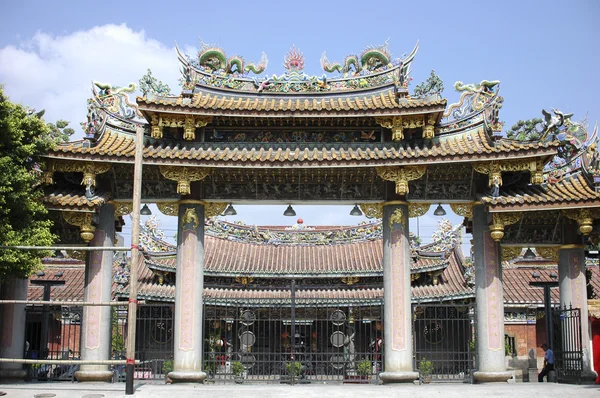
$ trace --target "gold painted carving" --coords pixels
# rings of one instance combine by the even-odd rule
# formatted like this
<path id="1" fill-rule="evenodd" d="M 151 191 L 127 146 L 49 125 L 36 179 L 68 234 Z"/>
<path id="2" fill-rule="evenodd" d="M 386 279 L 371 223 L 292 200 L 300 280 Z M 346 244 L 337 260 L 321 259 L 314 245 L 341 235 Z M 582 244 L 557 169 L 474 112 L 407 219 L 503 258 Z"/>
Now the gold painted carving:
<path id="1" fill-rule="evenodd" d="M 402 121 L 402 127 L 404 128 L 408 128 L 413 129 L 423 127 L 425 124 L 423 115 L 412 115 L 408 116 L 403 116 Z"/>
<path id="2" fill-rule="evenodd" d="M 471 219 L 473 215 L 472 211 L 473 209 L 473 203 L 450 203 L 450 206 L 454 213 L 458 215 L 466 218 Z"/>
<path id="3" fill-rule="evenodd" d="M 493 224 L 490 228 L 491 236 L 495 241 L 499 242 L 503 238 L 504 234 L 504 228 L 509 225 L 515 224 L 517 222 L 521 219 L 521 213 L 509 212 L 505 213 L 493 213 Z"/>
<path id="4" fill-rule="evenodd" d="M 205 218 L 211 218 L 222 214 L 224 211 L 227 205 L 226 203 L 214 202 L 207 202 L 205 205 Z"/>
<path id="5" fill-rule="evenodd" d="M 192 229 L 196 229 L 200 224 L 198 216 L 195 210 L 195 208 L 187 208 L 182 218 L 181 219 L 181 226 L 184 230 L 186 225 L 191 224 L 192 228 Z"/>
<path id="6" fill-rule="evenodd" d="M 158 202 L 160 203 L 156 203 L 156 204 L 158 208 L 161 213 L 167 216 L 177 216 L 178 212 L 178 207 L 180 206 L 176 203 L 168 202 Z"/>
<path id="7" fill-rule="evenodd" d="M 114 202 L 115 210 L 115 217 L 131 214 L 133 210 L 133 203 L 131 202 L 116 202 L 115 204 Z"/>
<path id="8" fill-rule="evenodd" d="M 157 115 L 153 114 L 151 118 L 151 126 L 152 124 L 151 131 L 151 137 L 155 139 L 161 139 L 163 136 L 162 127 L 159 123 L 160 119 Z"/>
<path id="9" fill-rule="evenodd" d="M 543 246 L 541 247 L 536 247 L 535 249 L 538 255 L 543 258 L 554 261 L 558 261 L 559 250 L 559 246 Z"/>
<path id="10" fill-rule="evenodd" d="M 191 116 L 186 116 L 184 126 L 184 133 L 183 137 L 185 141 L 186 140 L 190 141 L 195 139 L 195 127 L 194 118 Z"/>
<path id="11" fill-rule="evenodd" d="M 427 169 L 425 165 L 421 166 L 407 166 L 403 167 L 385 166 L 381 166 L 376 168 L 377 173 L 382 179 L 395 182 L 396 184 L 396 194 L 401 195 L 406 195 L 409 191 L 408 181 L 420 179 L 425 173 Z"/>
<path id="12" fill-rule="evenodd" d="M 66 222 L 72 225 L 80 227 L 80 237 L 85 241 L 83 242 L 89 243 L 93 239 L 94 235 L 95 228 L 92 224 L 92 213 L 76 212 L 62 212 L 64 218 Z"/>
<path id="13" fill-rule="evenodd" d="M 426 125 L 423 126 L 423 138 L 426 139 L 430 139 L 434 138 L 435 134 L 435 130 L 434 127 L 436 122 L 436 118 L 434 114 L 430 114 L 429 116 L 428 114 Z"/>
<path id="14" fill-rule="evenodd" d="M 83 178 L 81 184 L 83 185 L 95 187 L 96 185 L 96 175 L 108 172 L 111 168 L 111 163 L 89 162 L 84 162 L 68 161 L 66 162 L 53 162 L 53 171 L 68 172 L 79 172 L 83 173 Z"/>
<path id="15" fill-rule="evenodd" d="M 82 261 L 86 262 L 87 253 L 86 251 L 76 250 L 67 250 L 66 252 L 68 257 Z"/>
<path id="16" fill-rule="evenodd" d="M 253 277 L 239 276 L 238 275 L 235 279 L 235 281 L 245 286 L 246 286 L 253 282 Z"/>
<path id="17" fill-rule="evenodd" d="M 395 224 L 399 224 L 403 226 L 405 226 L 403 214 L 402 210 L 398 208 L 396 208 L 390 217 L 389 222 L 390 228 L 392 228 L 394 223 Z"/>
<path id="18" fill-rule="evenodd" d="M 577 221 L 579 225 L 579 230 L 582 235 L 587 235 L 593 230 L 593 226 L 592 226 L 594 219 L 600 219 L 600 209 L 596 208 L 582 208 L 580 209 L 572 209 L 562 210 L 563 214 L 570 219 Z"/>
<path id="19" fill-rule="evenodd" d="M 44 183 L 49 185 L 53 184 L 54 164 L 54 161 L 48 160 L 46 162 L 46 168 L 43 173 L 43 177 Z"/>
<path id="20" fill-rule="evenodd" d="M 539 160 L 527 160 L 513 161 L 495 162 L 473 163 L 472 165 L 474 170 L 479 173 L 489 175 L 489 187 L 493 186 L 497 182 L 500 187 L 502 184 L 502 172 L 529 171 L 531 184 L 538 185 L 543 183 L 543 161 Z"/>
<path id="21" fill-rule="evenodd" d="M 392 139 L 395 141 L 399 141 L 404 138 L 403 131 L 403 121 L 402 116 L 396 116 L 394 117 L 376 117 L 375 122 L 384 128 L 391 129 L 392 133 Z"/>
<path id="22" fill-rule="evenodd" d="M 210 168 L 193 167 L 161 166 L 159 168 L 162 175 L 166 178 L 172 180 L 177 181 L 177 193 L 184 195 L 190 194 L 190 185 L 191 181 L 195 181 L 202 180 L 212 173 Z"/>
<path id="23" fill-rule="evenodd" d="M 409 218 L 412 218 L 421 216 L 427 213 L 428 210 L 430 209 L 431 205 L 430 203 L 409 203 L 408 208 L 408 214 Z"/>
<path id="24" fill-rule="evenodd" d="M 355 276 L 350 276 L 346 277 L 343 277 L 341 278 L 341 282 L 346 284 L 349 286 L 350 286 L 359 282 L 359 277 Z"/>
<path id="25" fill-rule="evenodd" d="M 522 247 L 502 247 L 501 250 L 501 256 L 502 261 L 509 261 L 518 257 L 521 253 L 523 249 Z"/>
<path id="26" fill-rule="evenodd" d="M 367 218 L 371 218 L 380 219 L 383 217 L 383 205 L 380 203 L 364 203 L 359 205 L 361 209 Z"/>

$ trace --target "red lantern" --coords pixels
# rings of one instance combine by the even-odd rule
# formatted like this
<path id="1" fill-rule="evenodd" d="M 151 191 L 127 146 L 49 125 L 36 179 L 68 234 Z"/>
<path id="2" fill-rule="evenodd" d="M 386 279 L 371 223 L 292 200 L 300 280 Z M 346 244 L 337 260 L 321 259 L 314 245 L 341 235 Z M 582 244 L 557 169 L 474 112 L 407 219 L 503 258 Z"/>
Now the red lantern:
<path id="1" fill-rule="evenodd" d="M 283 331 L 281 335 L 281 336 L 283 339 L 287 339 L 288 335 L 288 332 L 287 331 Z"/>

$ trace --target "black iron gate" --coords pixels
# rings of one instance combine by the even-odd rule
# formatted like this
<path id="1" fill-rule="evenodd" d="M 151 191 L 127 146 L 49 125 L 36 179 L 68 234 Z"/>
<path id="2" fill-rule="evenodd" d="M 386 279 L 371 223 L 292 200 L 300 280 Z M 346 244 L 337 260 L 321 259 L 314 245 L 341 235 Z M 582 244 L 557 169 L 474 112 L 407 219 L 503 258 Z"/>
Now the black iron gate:
<path id="1" fill-rule="evenodd" d="M 572 382 L 580 383 L 583 366 L 582 333 L 581 326 L 581 312 L 579 308 L 565 307 L 555 310 L 554 319 L 555 332 L 554 334 L 553 345 L 555 357 L 555 368 L 557 377 L 557 381 L 565 383 Z"/>
<path id="2" fill-rule="evenodd" d="M 471 370 L 475 368 L 474 330 L 475 308 L 473 303 L 467 304 L 413 304 L 413 337 L 415 358 L 414 369 L 418 370 L 425 365 L 430 365 L 433 381 L 450 381 L 471 382 Z"/>
<path id="3" fill-rule="evenodd" d="M 383 327 L 382 323 L 383 305 L 378 301 L 365 300 L 359 303 L 342 305 L 327 298 L 319 299 L 296 299 L 291 306 L 289 300 L 276 300 L 268 297 L 264 299 L 248 300 L 206 300 L 204 307 L 205 338 L 204 351 L 204 369 L 208 374 L 208 381 L 218 382 L 235 381 L 242 382 L 300 383 L 323 382 L 375 382 L 382 367 L 383 355 Z"/>

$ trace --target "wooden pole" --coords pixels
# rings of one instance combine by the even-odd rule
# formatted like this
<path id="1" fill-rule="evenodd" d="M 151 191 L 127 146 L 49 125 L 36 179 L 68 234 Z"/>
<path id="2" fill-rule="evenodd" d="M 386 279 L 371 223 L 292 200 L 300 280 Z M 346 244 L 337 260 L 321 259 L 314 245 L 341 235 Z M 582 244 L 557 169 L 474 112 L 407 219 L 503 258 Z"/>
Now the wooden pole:
<path id="1" fill-rule="evenodd" d="M 138 124 L 136 131 L 136 141 L 134 167 L 133 196 L 132 223 L 131 248 L 131 260 L 129 284 L 128 328 L 126 354 L 126 395 L 130 395 L 134 394 L 133 380 L 134 376 L 135 352 L 136 330 L 137 292 L 138 272 L 139 250 L 139 235 L 140 223 L 142 170 L 144 139 L 144 128 Z"/>

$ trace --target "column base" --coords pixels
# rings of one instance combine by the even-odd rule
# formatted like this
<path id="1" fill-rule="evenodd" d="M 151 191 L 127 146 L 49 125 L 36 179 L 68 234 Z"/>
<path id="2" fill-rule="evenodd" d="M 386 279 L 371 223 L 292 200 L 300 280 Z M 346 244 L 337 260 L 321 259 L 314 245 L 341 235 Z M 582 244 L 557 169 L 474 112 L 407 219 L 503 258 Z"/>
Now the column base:
<path id="1" fill-rule="evenodd" d="M 96 370 L 81 370 L 74 373 L 75 378 L 80 382 L 110 382 L 114 375 L 112 371 L 104 370 L 100 371 Z"/>
<path id="2" fill-rule="evenodd" d="M 382 372 L 379 376 L 384 384 L 393 383 L 411 383 L 415 380 L 417 380 L 419 376 L 418 372 L 411 371 L 389 372 Z"/>
<path id="3" fill-rule="evenodd" d="M 202 383 L 208 375 L 202 371 L 173 371 L 168 373 L 167 377 L 174 383 Z"/>
<path id="4" fill-rule="evenodd" d="M 16 380 L 23 380 L 25 379 L 27 375 L 27 371 L 22 369 L 0 369 L 0 380 L 9 380 L 7 379 Z"/>
<path id="5" fill-rule="evenodd" d="M 480 383 L 503 382 L 507 382 L 513 375 L 513 373 L 508 371 L 495 372 L 489 371 L 473 371 L 473 377 L 476 383 Z"/>
<path id="6" fill-rule="evenodd" d="M 582 383 L 583 382 L 587 384 L 589 381 L 594 382 L 598 376 L 598 375 L 595 371 L 591 370 L 583 370 L 581 376 Z"/>

